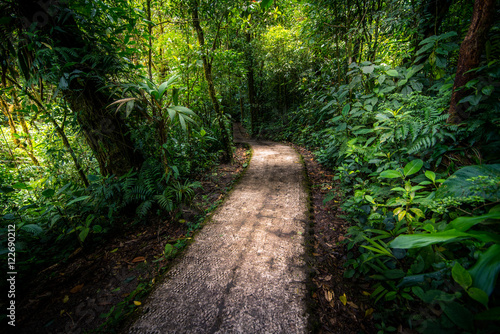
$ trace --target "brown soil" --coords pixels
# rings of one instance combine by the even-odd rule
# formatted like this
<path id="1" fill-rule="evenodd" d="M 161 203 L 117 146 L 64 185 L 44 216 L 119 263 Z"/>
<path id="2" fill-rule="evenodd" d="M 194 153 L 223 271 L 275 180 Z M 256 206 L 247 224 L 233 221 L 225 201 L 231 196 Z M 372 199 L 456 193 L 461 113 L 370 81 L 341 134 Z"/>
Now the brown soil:
<path id="1" fill-rule="evenodd" d="M 340 333 L 344 334 L 365 333 L 375 333 L 371 314 L 373 310 L 370 305 L 369 297 L 362 293 L 369 287 L 360 285 L 351 279 L 343 278 L 344 269 L 343 265 L 347 257 L 347 249 L 343 242 L 349 226 L 348 222 L 339 217 L 342 213 L 339 208 L 339 197 L 325 204 L 323 199 L 330 193 L 336 190 L 332 172 L 321 166 L 314 158 L 313 154 L 305 148 L 291 144 L 302 156 L 306 166 L 311 190 L 310 194 L 311 204 L 313 208 L 314 222 L 311 251 L 313 260 L 312 264 L 314 272 L 312 280 L 314 290 L 313 295 L 315 303 L 314 307 L 318 321 L 318 333 Z"/>

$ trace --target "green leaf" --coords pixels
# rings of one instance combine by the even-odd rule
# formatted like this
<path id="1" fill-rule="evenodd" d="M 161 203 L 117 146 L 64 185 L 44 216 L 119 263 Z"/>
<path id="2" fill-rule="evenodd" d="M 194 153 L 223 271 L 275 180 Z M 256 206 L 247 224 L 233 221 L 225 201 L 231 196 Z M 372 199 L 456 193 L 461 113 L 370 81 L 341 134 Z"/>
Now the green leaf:
<path id="1" fill-rule="evenodd" d="M 419 248 L 438 243 L 450 241 L 459 238 L 466 237 L 470 237 L 470 234 L 454 230 L 450 230 L 448 231 L 444 231 L 431 234 L 424 233 L 420 234 L 404 235 L 399 236 L 388 244 L 392 248 L 401 248 L 405 249 L 414 248 Z"/>
<path id="2" fill-rule="evenodd" d="M 482 91 L 482 93 L 488 96 L 490 96 L 494 90 L 494 87 L 492 85 L 488 85 L 488 86 L 483 87 L 481 91 Z"/>
<path id="3" fill-rule="evenodd" d="M 177 114 L 177 113 L 174 109 L 170 108 L 167 108 L 167 111 L 169 115 L 170 120 L 173 121 L 174 121 Z"/>
<path id="4" fill-rule="evenodd" d="M 457 262 L 456 261 L 452 269 L 452 276 L 455 281 L 456 282 L 465 290 L 467 290 L 472 284 L 472 278 L 468 271 L 459 263 Z"/>
<path id="5" fill-rule="evenodd" d="M 390 257 L 394 257 L 394 255 L 387 249 L 383 246 L 387 246 L 382 240 L 378 241 L 381 243 L 379 244 L 373 240 L 364 236 L 363 237 L 364 239 L 374 246 L 376 247 L 374 249 L 374 247 L 362 245 L 364 248 L 368 249 L 380 254 L 386 255 Z"/>
<path id="6" fill-rule="evenodd" d="M 495 307 L 475 315 L 475 320 L 488 321 L 500 321 L 500 307 Z"/>
<path id="7" fill-rule="evenodd" d="M 423 161 L 419 159 L 409 162 L 406 166 L 405 166 L 403 171 L 405 177 L 416 173 L 423 167 Z"/>
<path id="8" fill-rule="evenodd" d="M 30 187 L 26 185 L 27 184 L 20 182 L 18 182 L 14 184 L 13 183 L 12 188 L 17 189 L 27 189 Z"/>
<path id="9" fill-rule="evenodd" d="M 87 195 L 85 196 L 81 196 L 67 203 L 66 206 L 70 206 L 70 205 L 87 199 L 91 197 Z"/>
<path id="10" fill-rule="evenodd" d="M 482 290 L 474 287 L 472 287 L 467 290 L 468 295 L 473 299 L 484 305 L 486 307 L 488 307 L 489 298 L 487 294 Z"/>
<path id="11" fill-rule="evenodd" d="M 373 204 L 375 204 L 375 202 L 372 196 L 368 195 L 365 195 L 365 199 L 369 202 Z"/>
<path id="12" fill-rule="evenodd" d="M 168 243 L 165 245 L 164 252 L 165 256 L 167 257 L 171 256 L 174 250 L 174 249 L 173 245 L 172 245 Z"/>
<path id="13" fill-rule="evenodd" d="M 274 0 L 262 0 L 261 3 L 261 8 L 265 10 L 269 8 L 272 5 L 273 1 Z"/>
<path id="14" fill-rule="evenodd" d="M 443 308 L 443 312 L 447 315 L 454 324 L 463 329 L 472 330 L 473 326 L 473 320 L 472 313 L 466 308 L 462 305 L 456 302 L 450 302 L 448 303 L 440 303 L 441 307 Z"/>
<path id="15" fill-rule="evenodd" d="M 436 301 L 440 301 L 449 302 L 453 301 L 456 297 L 455 295 L 447 293 L 443 291 L 437 290 L 428 290 L 424 292 L 422 288 L 419 286 L 416 286 L 412 287 L 412 292 L 419 298 L 425 302 L 425 303 L 430 304 Z"/>
<path id="16" fill-rule="evenodd" d="M 162 99 L 164 95 L 167 90 L 170 83 L 168 82 L 171 80 L 169 80 L 164 82 L 159 86 L 158 91 L 158 95 L 157 100 L 161 100 Z"/>
<path id="17" fill-rule="evenodd" d="M 459 217 L 455 219 L 449 223 L 445 230 L 449 230 L 454 229 L 460 231 L 465 232 L 475 225 L 483 222 L 489 219 L 500 219 L 500 212 L 491 212 L 480 216 L 466 217 Z"/>
<path id="18" fill-rule="evenodd" d="M 406 80 L 407 79 L 410 79 L 412 77 L 424 67 L 424 64 L 419 64 L 421 65 L 413 66 L 408 69 L 405 75 Z"/>
<path id="19" fill-rule="evenodd" d="M 400 269 L 391 269 L 389 270 L 385 270 L 383 274 L 387 279 L 397 279 L 401 278 L 405 276 L 405 273 Z"/>
<path id="20" fill-rule="evenodd" d="M 399 171 L 393 170 L 387 170 L 380 173 L 380 177 L 387 178 L 399 178 L 403 176 Z"/>
<path id="21" fill-rule="evenodd" d="M 43 233 L 43 228 L 36 224 L 29 224 L 22 226 L 20 229 L 30 233 L 34 235 L 34 236 L 38 236 L 39 234 Z"/>
<path id="22" fill-rule="evenodd" d="M 84 227 L 79 234 L 79 238 L 81 242 L 85 242 L 84 241 L 88 235 L 90 231 L 90 228 L 88 227 Z"/>
<path id="23" fill-rule="evenodd" d="M 349 112 L 351 107 L 350 104 L 347 104 L 343 107 L 342 111 L 342 115 L 347 116 Z"/>
<path id="24" fill-rule="evenodd" d="M 398 71 L 393 69 L 391 70 L 386 71 L 386 74 L 390 76 L 395 77 L 399 75 Z"/>
<path id="25" fill-rule="evenodd" d="M 475 265 L 469 270 L 473 280 L 473 286 L 480 289 L 484 291 L 489 295 L 493 292 L 493 288 L 494 288 L 497 277 L 500 270 L 500 244 L 493 244 L 483 253 L 479 255 L 479 258 Z"/>
<path id="26" fill-rule="evenodd" d="M 416 208 L 410 208 L 411 211 L 415 213 L 418 217 L 424 218 L 425 216 L 423 212 L 420 209 Z"/>
<path id="27" fill-rule="evenodd" d="M 398 285 L 397 287 L 399 288 L 403 287 L 408 287 L 412 286 L 416 288 L 415 286 L 423 282 L 427 279 L 439 280 L 442 279 L 445 270 L 441 270 L 435 272 L 416 275 L 406 276 L 403 279 Z M 420 267 L 420 264 L 417 265 Z"/>
<path id="28" fill-rule="evenodd" d="M 433 182 L 435 182 L 436 178 L 436 174 L 432 171 L 429 170 L 425 172 L 425 176 Z"/>
<path id="29" fill-rule="evenodd" d="M 474 106 L 478 105 L 482 97 L 482 94 L 477 94 L 479 95 L 470 95 L 460 100 L 459 103 L 463 103 L 468 102 L 472 105 Z"/>
<path id="30" fill-rule="evenodd" d="M 418 255 L 418 256 L 415 261 L 410 267 L 411 273 L 414 274 L 418 274 L 422 272 L 424 270 L 425 266 L 425 262 L 421 255 Z"/>
<path id="31" fill-rule="evenodd" d="M 468 166 L 460 169 L 447 179 L 436 191 L 436 199 L 441 199 L 447 197 L 459 197 L 478 196 L 490 201 L 497 201 L 500 197 L 500 189 L 492 189 L 493 191 L 478 190 L 476 184 L 468 179 L 479 177 L 477 176 L 485 176 L 491 178 L 500 177 L 500 164 L 493 164 L 489 165 L 484 165 Z"/>
<path id="32" fill-rule="evenodd" d="M 365 74 L 370 74 L 374 71 L 375 65 L 368 65 L 370 66 L 366 66 L 362 67 L 362 72 Z"/>
<path id="33" fill-rule="evenodd" d="M 173 104 L 176 105 L 178 105 L 179 89 L 177 88 L 173 88 L 172 95 Z"/>
<path id="34" fill-rule="evenodd" d="M 417 52 L 416 54 L 417 56 L 429 50 L 434 47 L 434 43 L 430 43 L 423 45 Z"/>
<path id="35" fill-rule="evenodd" d="M 180 106 L 172 106 L 171 108 L 178 112 L 192 116 L 197 116 L 192 110 L 186 107 Z"/>
<path id="36" fill-rule="evenodd" d="M 53 197 L 55 193 L 55 190 L 53 189 L 47 189 L 42 192 L 42 196 L 49 198 Z"/>

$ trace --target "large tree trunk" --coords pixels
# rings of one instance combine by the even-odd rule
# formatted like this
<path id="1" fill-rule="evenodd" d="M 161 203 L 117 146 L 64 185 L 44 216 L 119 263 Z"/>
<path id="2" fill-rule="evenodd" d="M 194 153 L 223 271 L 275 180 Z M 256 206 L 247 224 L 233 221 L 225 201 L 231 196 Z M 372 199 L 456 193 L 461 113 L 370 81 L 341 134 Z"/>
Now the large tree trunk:
<path id="1" fill-rule="evenodd" d="M 125 174 L 132 168 L 139 168 L 143 161 L 142 156 L 134 150 L 134 146 L 128 134 L 129 130 L 120 117 L 107 107 L 111 102 L 105 94 L 98 92 L 98 88 L 93 86 L 92 83 L 87 81 L 85 87 L 76 87 L 77 83 L 70 89 L 65 91 L 64 97 L 69 103 L 72 110 L 77 113 L 77 120 L 82 130 L 84 136 L 88 144 L 92 150 L 98 162 L 100 169 L 102 175 L 121 175 Z"/>
<path id="2" fill-rule="evenodd" d="M 63 90 L 64 95 L 76 117 L 85 138 L 97 159 L 102 175 L 123 175 L 131 169 L 140 167 L 143 161 L 142 156 L 135 151 L 126 126 L 123 120 L 107 107 L 112 101 L 112 97 L 100 89 L 106 84 L 90 74 L 94 70 L 90 67 L 81 63 L 81 58 L 73 59 L 77 64 L 65 70 L 68 74 L 74 70 L 82 72 L 78 79 L 71 80 L 67 89 Z M 85 39 L 85 34 L 78 26 L 73 16 L 64 10 L 65 3 L 53 1 L 21 0 L 18 3 L 19 20 L 21 33 L 30 27 L 32 23 L 37 22 L 41 34 L 45 35 L 51 39 L 54 47 L 66 48 L 76 50 L 81 57 L 89 42 Z M 59 15 L 65 15 L 64 20 L 60 20 Z M 51 8 L 52 4 L 59 6 L 58 8 Z M 60 29 L 54 29 L 57 25 Z M 66 59 L 60 61 L 66 63 Z"/>
<path id="3" fill-rule="evenodd" d="M 202 50 L 201 56 L 203 64 L 205 78 L 207 82 L 209 94 L 214 109 L 217 116 L 222 138 L 222 143 L 225 151 L 225 155 L 223 158 L 224 162 L 233 162 L 232 146 L 228 132 L 224 123 L 223 116 L 219 103 L 216 96 L 215 87 L 213 82 L 212 67 L 212 62 L 208 58 L 204 49 L 205 45 L 204 33 L 200 23 L 198 11 L 198 0 L 193 2 L 191 8 L 191 14 L 193 22 L 193 26 L 197 34 L 198 43 L 199 43 Z"/>
<path id="4" fill-rule="evenodd" d="M 460 100 L 471 94 L 471 90 L 463 89 L 457 90 L 478 75 L 469 71 L 479 66 L 482 55 L 484 51 L 487 34 L 492 24 L 495 13 L 495 0 L 476 0 L 470 26 L 467 34 L 460 47 L 459 56 L 451 101 L 448 113 L 449 114 L 448 123 L 457 124 L 468 118 L 468 113 L 465 111 L 469 108 L 469 103 L 459 103 Z"/>

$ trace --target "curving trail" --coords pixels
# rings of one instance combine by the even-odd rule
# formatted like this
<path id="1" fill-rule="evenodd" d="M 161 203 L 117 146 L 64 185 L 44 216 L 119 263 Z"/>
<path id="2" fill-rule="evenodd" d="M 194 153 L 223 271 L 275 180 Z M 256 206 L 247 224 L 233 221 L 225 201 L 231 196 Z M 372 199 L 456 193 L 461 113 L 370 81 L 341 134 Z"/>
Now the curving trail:
<path id="1" fill-rule="evenodd" d="M 272 142 L 252 141 L 244 139 L 239 126 L 234 127 L 235 140 L 250 143 L 253 149 L 253 157 L 246 173 L 235 187 L 224 204 L 219 208 L 199 233 L 177 264 L 170 270 L 165 279 L 153 293 L 144 306 L 144 312 L 130 328 L 130 333 L 307 333 L 307 318 L 305 301 L 306 289 L 306 273 L 304 237 L 307 206 L 303 175 L 303 167 L 297 153 L 290 147 Z"/>

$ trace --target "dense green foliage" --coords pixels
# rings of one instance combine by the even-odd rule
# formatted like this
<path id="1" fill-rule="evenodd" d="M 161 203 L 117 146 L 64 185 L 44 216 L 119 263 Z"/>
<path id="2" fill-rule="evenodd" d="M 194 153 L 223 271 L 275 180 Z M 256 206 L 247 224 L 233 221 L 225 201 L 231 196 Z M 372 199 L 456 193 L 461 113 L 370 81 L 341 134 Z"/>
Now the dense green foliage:
<path id="1" fill-rule="evenodd" d="M 351 225 L 345 247 L 349 249 L 345 275 L 369 281 L 373 302 L 379 309 L 373 314 L 381 331 L 394 332 L 399 325 L 423 332 L 496 332 L 500 318 L 500 296 L 497 281 L 500 264 L 499 208 L 500 198 L 500 26 L 498 1 L 478 0 L 476 4 L 497 4 L 483 33 L 478 63 L 466 70 L 471 79 L 462 87 L 454 87 L 458 65 L 467 54 L 461 49 L 476 11 L 472 2 L 463 0 L 411 1 L 284 1 L 126 0 L 50 2 L 2 1 L 0 23 L 1 41 L 0 132 L 0 224 L 2 264 L 7 253 L 5 237 L 8 225 L 15 225 L 18 271 L 30 273 L 69 256 L 76 248 L 104 240 L 123 224 L 146 223 L 151 215 L 178 217 L 200 185 L 193 180 L 215 163 L 230 156 L 229 135 L 232 120 L 241 120 L 253 135 L 294 142 L 315 150 L 317 159 L 334 172 L 338 191 L 326 200 L 340 199 L 345 216 Z M 449 104 L 459 92 L 460 122 Z"/>

